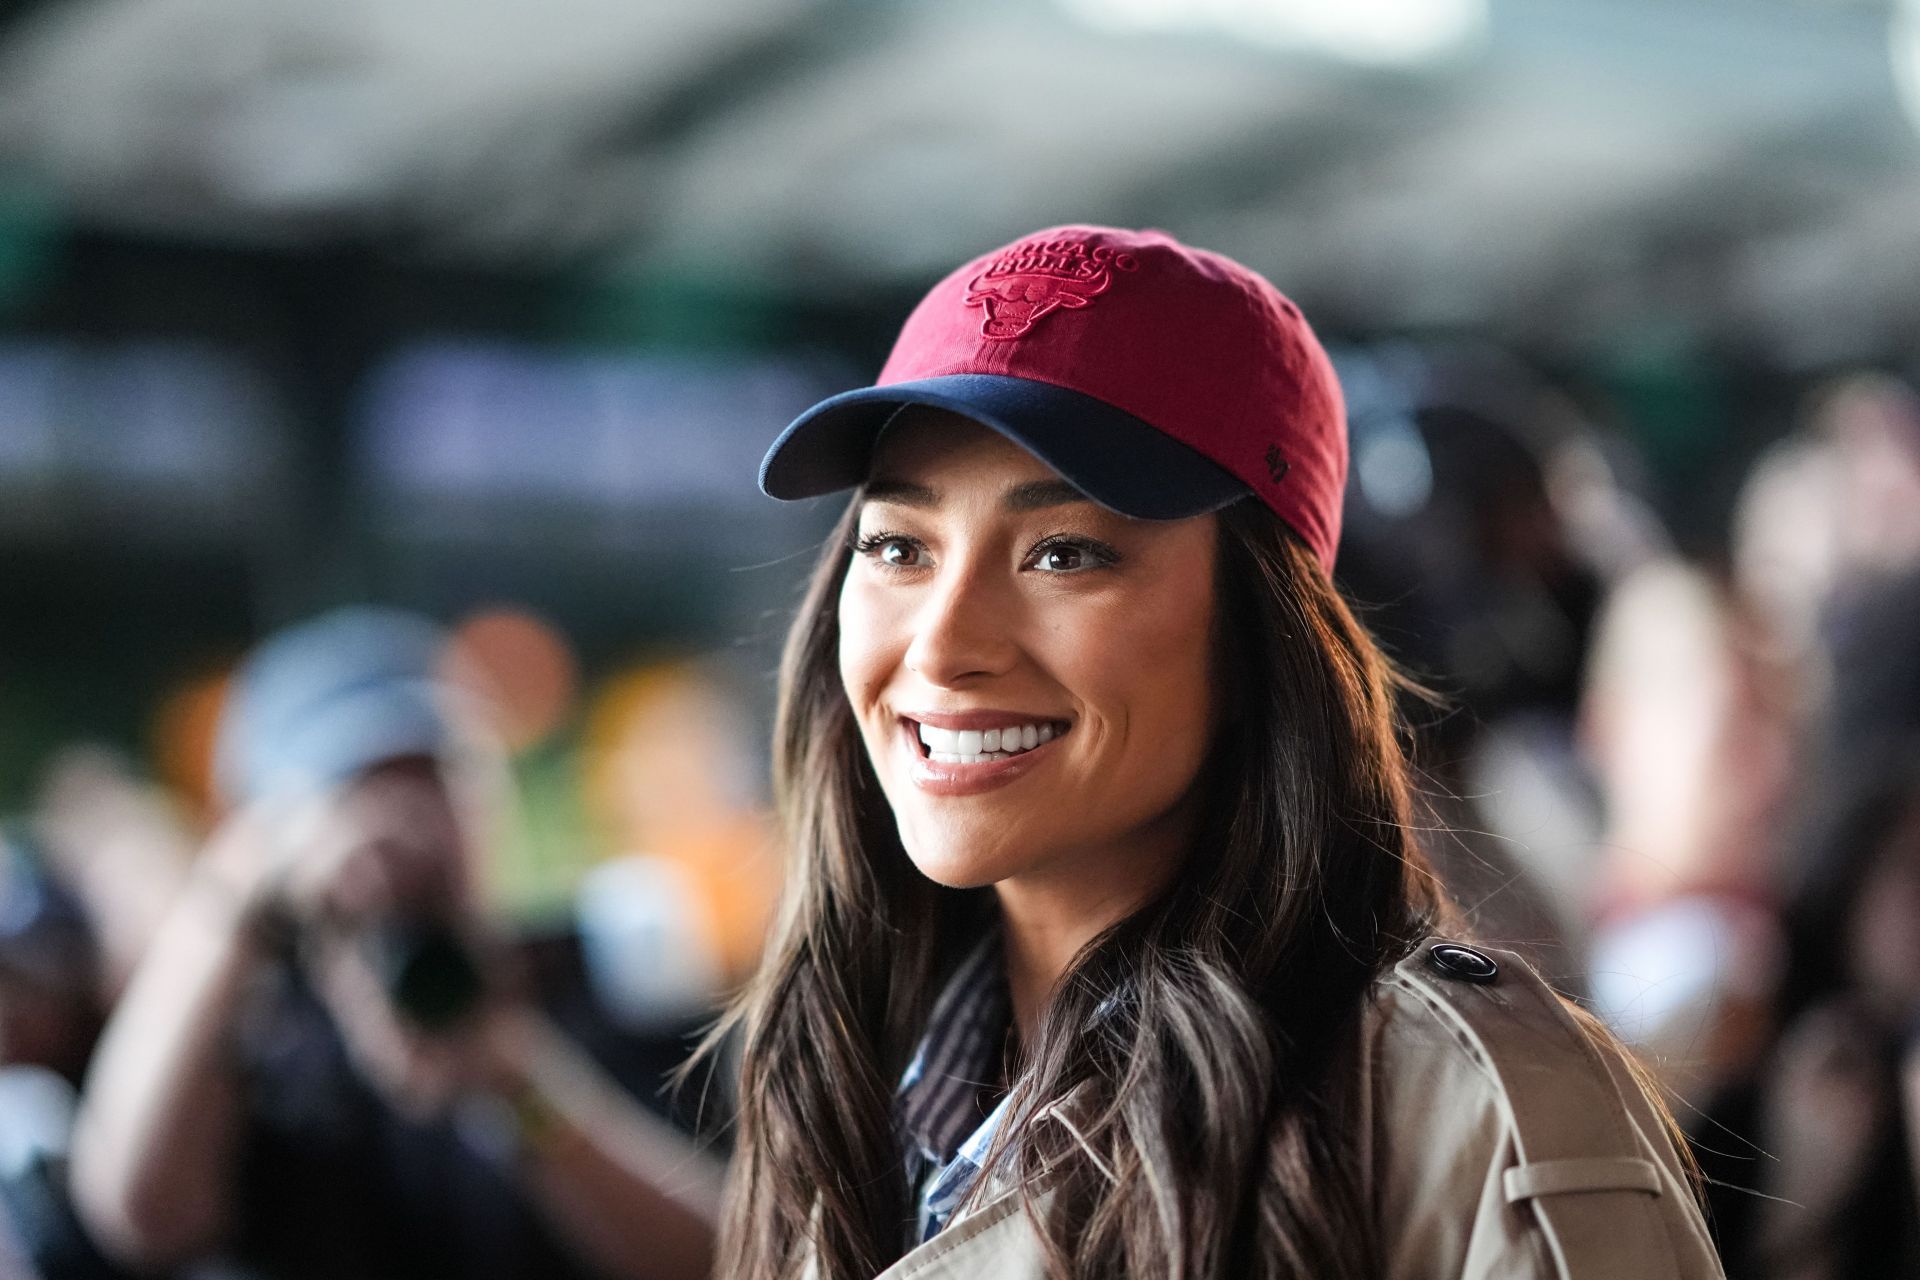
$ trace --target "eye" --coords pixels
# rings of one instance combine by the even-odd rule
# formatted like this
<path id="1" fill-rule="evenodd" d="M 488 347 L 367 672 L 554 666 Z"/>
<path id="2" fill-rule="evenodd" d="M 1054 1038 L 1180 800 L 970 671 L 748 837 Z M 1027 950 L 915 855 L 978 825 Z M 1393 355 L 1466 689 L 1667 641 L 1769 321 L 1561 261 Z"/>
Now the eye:
<path id="1" fill-rule="evenodd" d="M 853 545 L 853 550 L 891 568 L 904 568 L 919 567 L 925 550 L 919 540 L 903 534 L 880 532 L 858 538 Z"/>
<path id="2" fill-rule="evenodd" d="M 1069 546 L 1057 546 L 1041 552 L 1038 561 L 1039 567 L 1053 572 L 1070 572 L 1081 568 L 1083 556 L 1081 549 Z"/>
<path id="3" fill-rule="evenodd" d="M 1089 540 L 1062 537 L 1048 539 L 1036 546 L 1029 559 L 1029 565 L 1046 573 L 1063 575 L 1078 573 L 1111 565 L 1119 559 L 1118 553 L 1103 544 Z"/>

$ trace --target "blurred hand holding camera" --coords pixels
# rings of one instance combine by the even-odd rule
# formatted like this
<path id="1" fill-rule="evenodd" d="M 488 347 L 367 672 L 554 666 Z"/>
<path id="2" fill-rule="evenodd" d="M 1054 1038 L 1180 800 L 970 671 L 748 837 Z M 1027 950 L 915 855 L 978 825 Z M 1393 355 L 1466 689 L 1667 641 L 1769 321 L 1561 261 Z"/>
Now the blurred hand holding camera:
<path id="1" fill-rule="evenodd" d="M 255 947 L 280 951 L 303 968 L 365 1078 L 400 1111 L 419 1119 L 442 1113 L 459 1094 L 482 1087 L 487 1077 L 484 1024 L 493 1013 L 517 1003 L 504 952 L 480 918 L 459 823 L 432 760 L 405 759 L 381 765 L 332 790 L 258 801 L 234 813 L 215 833 L 196 871 L 194 888 L 229 928 L 243 932 Z"/>

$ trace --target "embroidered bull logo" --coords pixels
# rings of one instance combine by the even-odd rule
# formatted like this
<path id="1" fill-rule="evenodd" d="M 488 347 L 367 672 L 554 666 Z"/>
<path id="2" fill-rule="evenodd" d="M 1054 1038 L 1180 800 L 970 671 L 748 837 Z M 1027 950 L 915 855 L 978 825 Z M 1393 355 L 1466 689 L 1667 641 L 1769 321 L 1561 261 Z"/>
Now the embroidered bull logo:
<path id="1" fill-rule="evenodd" d="M 998 259 L 970 283 L 965 304 L 983 307 L 982 335 L 991 340 L 1016 339 L 1028 333 L 1036 322 L 1057 309 L 1082 309 L 1110 286 L 1115 265 L 1130 271 L 1137 266 L 1131 255 L 1111 255 L 1101 248 L 1088 255 L 1082 246 L 1043 245 Z"/>

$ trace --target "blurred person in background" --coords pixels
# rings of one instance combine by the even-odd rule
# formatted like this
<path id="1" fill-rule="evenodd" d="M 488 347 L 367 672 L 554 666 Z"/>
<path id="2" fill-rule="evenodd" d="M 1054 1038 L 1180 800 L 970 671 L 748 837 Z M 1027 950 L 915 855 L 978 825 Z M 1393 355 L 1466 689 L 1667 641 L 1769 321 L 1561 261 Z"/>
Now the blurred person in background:
<path id="1" fill-rule="evenodd" d="M 1791 661 L 1817 661 L 1821 632 L 1834 604 L 1856 588 L 1920 564 L 1920 397 L 1902 381 L 1881 373 L 1858 373 L 1835 379 L 1810 396 L 1802 428 L 1774 444 L 1757 461 L 1747 479 L 1734 517 L 1732 568 L 1738 589 L 1766 622 L 1770 639 Z"/>
<path id="2" fill-rule="evenodd" d="M 75 1220 L 65 1193 L 65 1171 L 78 1088 L 104 1016 L 96 946 L 82 904 L 55 876 L 41 844 L 22 823 L 0 831 L 0 1240 L 0 1275 L 12 1280 L 8 1260 L 23 1275 L 28 1267 L 48 1280 L 87 1280 L 116 1274 Z"/>
<path id="3" fill-rule="evenodd" d="M 1670 558 L 1647 563 L 1626 579 L 1603 614 L 1597 660 L 1582 705 L 1582 738 L 1606 799 L 1606 854 L 1594 892 L 1593 987 L 1597 1008 L 1680 1096 L 1707 1175 L 1714 1227 L 1735 1276 L 1854 1274 L 1846 1252 L 1871 1236 L 1859 1259 L 1899 1257 L 1900 1219 L 1859 1205 L 1910 1201 L 1884 1148 L 1870 1158 L 1856 1129 L 1864 1099 L 1875 1099 L 1877 1122 L 1893 1123 L 1890 1065 L 1875 1086 L 1822 1090 L 1818 1054 L 1846 1040 L 1852 1061 L 1887 1057 L 1888 1033 L 1868 1034 L 1825 998 L 1846 988 L 1844 957 L 1877 951 L 1844 925 L 1871 844 L 1864 821 L 1835 817 L 1889 787 L 1888 764 L 1909 749 L 1920 718 L 1920 402 L 1898 381 L 1868 374 L 1838 380 L 1810 399 L 1805 428 L 1770 447 L 1749 472 L 1734 509 L 1729 577 Z M 1895 890 L 1874 897 L 1914 934 L 1920 913 Z M 1752 1194 L 1761 1188 L 1801 1203 L 1779 1207 Z"/>
<path id="4" fill-rule="evenodd" d="M 1771 1033 L 1732 1097 L 1746 1109 L 1725 1108 L 1729 1124 L 1746 1124 L 1770 1159 L 1747 1161 L 1744 1180 L 1780 1199 L 1731 1204 L 1727 1210 L 1757 1224 L 1737 1262 L 1743 1275 L 1813 1280 L 1831 1276 L 1904 1276 L 1920 1273 L 1920 954 L 1914 948 L 1920 937 L 1920 569 L 1903 537 L 1860 541 L 1819 600 L 1802 665 L 1809 691 L 1801 717 L 1799 832 L 1777 859 L 1786 945 Z M 1875 487 L 1915 483 L 1917 469 L 1874 478 Z M 1879 527 L 1901 527 L 1896 513 Z"/>
<path id="5" fill-rule="evenodd" d="M 110 748 L 82 741 L 59 749 L 51 758 L 32 802 L 31 824 L 51 870 L 82 905 L 95 943 L 101 998 L 109 1008 L 125 988 L 184 881 L 196 850 L 192 826 L 167 788 L 141 777 L 131 761 Z"/>
<path id="6" fill-rule="evenodd" d="M 1558 463 L 1586 439 L 1570 409 L 1515 362 L 1485 350 L 1387 351 L 1362 379 L 1353 416 L 1355 482 L 1349 489 L 1341 584 L 1367 603 L 1364 616 L 1396 656 L 1452 703 L 1443 716 L 1410 707 L 1420 730 L 1416 756 L 1439 837 L 1431 850 L 1437 869 L 1482 939 L 1517 949 L 1566 992 L 1584 992 L 1585 886 L 1596 825 L 1589 784 L 1573 753 L 1575 712 L 1605 580 L 1576 538 L 1554 483 Z"/>
<path id="7" fill-rule="evenodd" d="M 1594 886 L 1596 996 L 1602 1009 L 1673 1081 L 1712 1090 L 1751 1067 L 1757 1017 L 1770 1001 L 1779 968 L 1781 889 L 1797 878 L 1793 821 L 1806 806 L 1827 807 L 1805 782 L 1847 776 L 1836 764 L 1875 739 L 1880 720 L 1903 717 L 1900 689 L 1886 685 L 1903 670 L 1898 598 L 1880 595 L 1876 586 L 1920 554 L 1920 417 L 1910 392 L 1876 375 L 1842 379 L 1811 398 L 1805 427 L 1764 452 L 1745 478 L 1733 514 L 1728 574 L 1665 555 L 1644 562 L 1624 578 L 1601 614 L 1597 655 L 1581 700 L 1581 740 L 1604 797 L 1606 854 Z M 1874 621 L 1874 606 L 1895 615 Z"/>
<path id="8" fill-rule="evenodd" d="M 93 935 L 79 900 L 54 878 L 38 842 L 20 827 L 0 828 L 0 992 L 0 1062 L 32 1066 L 78 1086 L 102 1017 Z"/>
<path id="9" fill-rule="evenodd" d="M 1671 557 L 1644 565 L 1620 584 L 1605 608 L 1581 717 L 1581 741 L 1604 796 L 1605 832 L 1587 907 L 1593 920 L 1592 983 L 1596 1006 L 1675 1088 L 1694 1099 L 1708 1098 L 1750 1065 L 1780 964 L 1775 881 L 1780 841 L 1795 798 L 1794 723 L 1782 672 L 1757 634 L 1753 615 L 1706 571 Z"/>
<path id="10" fill-rule="evenodd" d="M 1758 1229 L 1737 1235 L 1729 1273 L 1766 1280 L 1889 1280 L 1920 1275 L 1920 998 L 1920 735 L 1854 776 L 1831 779 L 1829 809 L 1809 861 L 1809 874 L 1788 911 L 1790 950 L 1780 1000 L 1778 1033 L 1759 1071 L 1755 1139 L 1771 1158 L 1758 1164 L 1757 1182 L 1768 1197 L 1749 1207 Z"/>
<path id="11" fill-rule="evenodd" d="M 1856 762 L 1878 763 L 1920 729 L 1920 592 L 1913 581 L 1920 575 L 1920 396 L 1904 383 L 1882 374 L 1863 374 L 1843 379 L 1817 396 L 1809 431 L 1783 448 L 1801 460 L 1803 486 L 1820 508 L 1796 523 L 1790 511 L 1760 508 L 1753 511 L 1740 583 L 1747 598 L 1765 602 L 1776 645 L 1801 670 L 1809 768 L 1825 776 L 1849 777 Z M 1794 573 L 1787 530 L 1797 527 L 1807 530 L 1802 572 Z"/>
<path id="12" fill-rule="evenodd" d="M 68 1187 L 68 1154 L 78 1091 L 104 1021 L 173 900 L 193 852 L 189 832 L 165 790 L 141 779 L 121 754 L 97 744 L 80 741 L 56 751 L 25 816 L 9 826 L 0 842 L 0 1200 L 23 1275 L 28 1267 L 45 1280 L 108 1280 L 128 1273 L 102 1253 L 75 1214 Z"/>
<path id="13" fill-rule="evenodd" d="M 233 808 L 201 853 L 113 1014 L 88 1077 L 73 1140 L 72 1188 L 83 1216 L 114 1256 L 144 1267 L 218 1258 L 267 1277 L 705 1276 L 717 1184 L 711 1160 L 629 1098 L 542 1011 L 484 912 L 487 831 L 505 800 L 504 767 L 470 699 L 440 675 L 445 638 L 425 620 L 379 609 L 333 613 L 270 639 L 238 675 L 219 741 L 220 780 Z"/>
<path id="14" fill-rule="evenodd" d="M 1581 719 L 1581 741 L 1603 796 L 1606 825 L 1590 896 L 1592 1006 L 1652 1068 L 1673 1098 L 1705 1174 L 1710 1223 L 1735 1277 L 1750 1228 L 1764 1144 L 1755 1146 L 1752 1082 L 1768 1044 L 1784 950 L 1774 883 L 1778 847 L 1795 795 L 1791 732 L 1775 669 L 1754 637 L 1751 617 L 1707 572 L 1673 557 L 1644 564 L 1619 584 L 1604 612 Z"/>

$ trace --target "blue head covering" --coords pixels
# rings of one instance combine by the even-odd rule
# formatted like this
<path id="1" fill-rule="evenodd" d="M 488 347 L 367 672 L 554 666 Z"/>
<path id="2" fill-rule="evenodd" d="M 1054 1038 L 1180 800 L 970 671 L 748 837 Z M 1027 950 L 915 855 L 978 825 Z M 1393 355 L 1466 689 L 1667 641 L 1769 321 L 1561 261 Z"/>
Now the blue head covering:
<path id="1" fill-rule="evenodd" d="M 235 679 L 216 745 L 216 776 L 228 800 L 237 803 L 333 787 L 382 762 L 409 756 L 443 754 L 454 736 L 447 712 L 447 692 L 435 676 L 447 644 L 444 632 L 424 617 L 392 609 L 358 606 L 327 613 L 269 637 L 246 661 Z"/>

